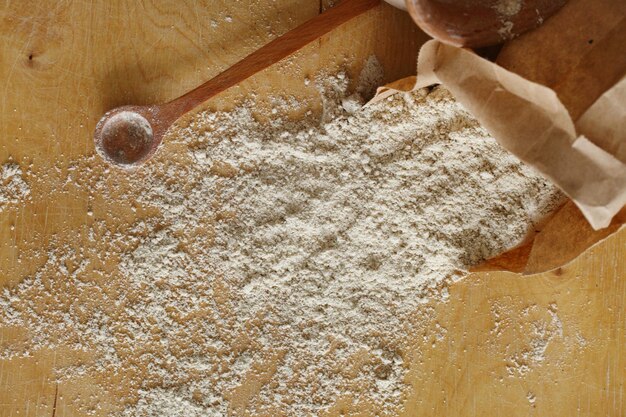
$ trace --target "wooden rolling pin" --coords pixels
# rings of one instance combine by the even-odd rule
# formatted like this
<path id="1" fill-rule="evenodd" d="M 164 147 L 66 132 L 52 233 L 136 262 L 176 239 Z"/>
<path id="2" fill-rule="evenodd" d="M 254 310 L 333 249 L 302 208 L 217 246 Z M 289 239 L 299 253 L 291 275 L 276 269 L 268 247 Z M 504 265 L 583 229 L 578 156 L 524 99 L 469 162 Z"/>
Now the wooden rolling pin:
<path id="1" fill-rule="evenodd" d="M 217 94 L 240 83 L 251 76 L 286 57 L 356 16 L 378 5 L 381 0 L 344 0 L 340 4 L 317 16 L 269 43 L 248 56 L 214 78 L 182 96 L 164 104 L 141 106 L 124 106 L 116 108 L 106 113 L 97 124 L 94 136 L 96 151 L 107 161 L 117 166 L 130 168 L 142 164 L 154 154 L 167 130 L 177 119 Z"/>

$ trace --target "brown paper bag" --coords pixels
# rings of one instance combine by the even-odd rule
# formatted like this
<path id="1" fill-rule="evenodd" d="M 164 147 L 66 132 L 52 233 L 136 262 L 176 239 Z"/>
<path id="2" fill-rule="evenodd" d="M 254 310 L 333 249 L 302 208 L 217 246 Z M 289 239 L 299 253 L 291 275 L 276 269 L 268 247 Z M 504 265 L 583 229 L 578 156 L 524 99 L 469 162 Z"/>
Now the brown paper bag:
<path id="1" fill-rule="evenodd" d="M 619 209 L 621 170 L 626 160 L 626 76 L 626 3 L 622 0 L 569 0 L 568 4 L 540 28 L 506 44 L 497 58 L 498 64 L 522 76 L 521 80 L 512 83 L 520 89 L 507 92 L 522 98 L 514 107 L 500 112 L 504 115 L 507 110 L 515 113 L 518 105 L 524 112 L 545 111 L 548 126 L 552 125 L 560 133 L 561 141 L 539 149 L 549 153 L 564 145 L 566 158 L 577 153 L 579 157 L 591 159 L 591 167 L 600 169 L 599 176 L 608 168 L 608 176 L 618 188 L 612 203 L 589 208 L 584 199 L 594 196 L 584 194 L 590 187 L 577 187 L 577 181 L 587 182 L 584 175 L 565 176 L 561 178 L 573 191 L 569 195 L 582 197 L 576 203 L 594 223 L 596 228 L 606 224 L 613 212 Z M 618 230 L 626 220 L 626 207 L 614 217 L 609 226 L 601 230 L 594 230 L 574 203 L 570 201 L 548 219 L 539 231 L 528 238 L 523 245 L 478 266 L 475 270 L 507 270 L 526 273 L 540 272 L 556 268 L 570 261 L 592 245 Z M 493 106 L 494 102 L 475 100 L 482 95 L 474 82 L 478 80 L 478 86 L 485 86 L 483 75 L 496 79 L 490 87 L 503 88 L 508 84 L 497 78 L 501 74 L 508 77 L 502 69 L 477 57 L 456 60 L 437 58 L 431 50 L 429 60 L 420 55 L 420 79 L 409 77 L 391 84 L 380 90 L 375 100 L 379 100 L 396 91 L 408 91 L 426 84 L 441 82 L 447 86 L 450 81 L 459 89 L 469 89 L 464 98 L 474 101 L 477 108 Z M 442 65 L 458 66 L 447 71 L 448 82 L 438 80 Z M 541 154 L 537 160 L 531 152 L 530 159 L 539 163 L 551 161 Z M 547 169 L 554 174 L 568 174 L 568 170 L 562 171 L 557 166 Z M 556 92 L 557 99 L 549 92 L 532 85 L 541 84 Z M 610 191 L 602 187 L 598 192 L 611 201 Z M 488 109 L 482 109 L 482 116 L 499 116 Z M 456 70 L 465 83 L 450 78 Z M 571 149 L 579 136 L 584 136 L 578 148 Z M 607 157 L 594 164 L 594 153 Z M 468 62 L 478 62 L 479 66 L 461 67 Z M 572 116 L 569 121 L 559 99 Z M 504 126 L 497 131 L 506 133 L 511 127 Z M 556 109 L 556 117 L 553 121 L 550 114 Z M 563 141 L 563 131 L 571 142 Z M 591 155 L 586 154 L 587 148 L 591 148 Z M 618 173 L 610 172 L 616 166 Z M 510 141 L 517 137 L 504 137 Z"/>
<path id="2" fill-rule="evenodd" d="M 454 47 L 432 40 L 423 45 L 419 55 L 417 77 L 411 89 L 416 89 L 439 83 L 444 85 L 480 122 L 496 139 L 501 145 L 526 163 L 534 167 L 558 186 L 576 203 L 594 229 L 607 228 L 613 217 L 626 203 L 626 164 L 606 150 L 615 146 L 604 142 L 602 147 L 577 133 L 575 125 L 568 112 L 552 89 L 525 79 L 467 50 Z M 624 90 L 619 83 L 612 89 L 599 99 L 605 102 L 623 94 Z M 399 85 L 381 88 L 373 101 L 380 100 L 398 91 Z M 614 133 L 624 138 L 611 139 L 612 143 L 626 140 L 626 131 Z M 620 115 L 604 115 L 610 119 L 606 123 L 613 125 L 612 119 Z M 582 120 L 594 120 L 592 116 L 587 119 L 583 115 Z M 593 106 L 588 111 L 598 112 Z"/>

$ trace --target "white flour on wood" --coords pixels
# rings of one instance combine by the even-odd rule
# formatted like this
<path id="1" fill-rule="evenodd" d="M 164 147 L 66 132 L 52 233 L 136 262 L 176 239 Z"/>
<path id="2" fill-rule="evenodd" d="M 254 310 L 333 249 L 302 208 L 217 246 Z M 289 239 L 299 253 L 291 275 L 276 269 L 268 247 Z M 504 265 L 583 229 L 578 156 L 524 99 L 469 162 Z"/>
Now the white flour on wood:
<path id="1" fill-rule="evenodd" d="M 521 11 L 524 6 L 524 0 L 498 0 L 492 7 L 497 14 L 500 28 L 498 29 L 498 33 L 503 40 L 511 39 L 514 37 L 512 33 L 514 26 L 513 21 L 517 14 Z M 542 19 L 539 16 L 538 19 Z"/>
<path id="2" fill-rule="evenodd" d="M 493 7 L 493 8 L 498 14 L 502 16 L 509 17 L 513 16 L 519 13 L 523 6 L 523 0 L 498 0 Z"/>
<path id="3" fill-rule="evenodd" d="M 0 167 L 0 214 L 7 206 L 22 202 L 30 196 L 30 189 L 28 185 L 24 180 L 22 170 L 19 165 L 9 161 Z"/>
<path id="4" fill-rule="evenodd" d="M 0 321 L 6 325 L 28 327 L 29 339 L 19 346 L 2 345 L 4 358 L 43 348 L 64 345 L 98 352 L 95 362 L 65 370 L 61 377 L 71 378 L 81 374 L 120 374 L 134 393 L 121 416 L 206 416 L 278 414 L 293 416 L 318 415 L 338 400 L 370 404 L 381 415 L 395 415 L 408 391 L 405 341 L 418 336 L 414 314 L 428 298 L 446 299 L 445 282 L 459 278 L 468 267 L 519 244 L 538 221 L 556 207 L 563 198 L 556 188 L 501 148 L 443 88 L 397 96 L 360 110 L 361 96 L 348 94 L 348 80 L 341 74 L 323 81 L 324 111 L 322 123 L 309 113 L 297 122 L 283 116 L 294 104 L 277 105 L 275 118 L 262 122 L 255 117 L 253 103 L 226 113 L 200 113 L 173 137 L 183 151 L 177 158 L 160 156 L 130 177 L 131 194 L 149 214 L 129 228 L 109 231 L 104 220 L 94 220 L 81 247 L 56 246 L 52 238 L 44 266 L 0 297 Z M 107 173 L 97 180 L 73 177 L 69 182 L 102 189 Z M 101 259 L 119 259 L 119 268 L 108 272 Z M 69 176 L 86 176 L 90 171 L 77 169 Z"/>

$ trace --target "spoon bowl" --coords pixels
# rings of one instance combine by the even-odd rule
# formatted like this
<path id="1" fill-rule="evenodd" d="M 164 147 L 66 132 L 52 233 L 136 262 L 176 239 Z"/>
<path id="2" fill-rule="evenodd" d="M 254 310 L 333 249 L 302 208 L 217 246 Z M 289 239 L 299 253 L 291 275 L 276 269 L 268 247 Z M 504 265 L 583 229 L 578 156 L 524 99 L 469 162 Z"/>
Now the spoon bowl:
<path id="1" fill-rule="evenodd" d="M 94 136 L 94 141 L 97 153 L 114 166 L 125 168 L 134 168 L 144 163 L 155 153 L 169 127 L 178 119 L 212 97 L 237 84 L 286 57 L 351 19 L 377 6 L 381 0 L 345 0 L 335 6 L 267 44 L 212 79 L 183 95 L 167 103 L 147 106 L 125 106 L 114 109 L 106 113 L 97 124 Z"/>
<path id="2" fill-rule="evenodd" d="M 96 127 L 95 140 L 96 152 L 109 162 L 124 167 L 132 167 L 140 164 L 149 158 L 154 152 L 158 146 L 152 125 L 148 119 L 142 115 L 141 108 L 134 106 L 125 106 L 110 111 L 103 116 Z"/>

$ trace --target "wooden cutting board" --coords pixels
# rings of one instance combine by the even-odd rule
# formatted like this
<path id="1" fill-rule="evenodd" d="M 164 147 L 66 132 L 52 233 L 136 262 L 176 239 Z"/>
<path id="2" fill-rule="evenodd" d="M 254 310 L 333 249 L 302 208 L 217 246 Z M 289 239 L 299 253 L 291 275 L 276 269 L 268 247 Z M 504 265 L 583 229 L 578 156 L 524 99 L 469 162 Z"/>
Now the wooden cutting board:
<path id="1" fill-rule="evenodd" d="M 165 101 L 210 78 L 267 41 L 320 12 L 320 4 L 306 0 L 258 0 L 251 5 L 223 0 L 146 1 L 98 0 L 91 2 L 48 1 L 36 2 L 5 2 L 0 8 L 0 88 L 0 164 L 10 157 L 42 179 L 28 203 L 0 212 L 0 285 L 15 285 L 41 263 L 40 257 L 17 263 L 18 253 L 46 245 L 53 237 L 82 245 L 81 226 L 102 214 L 98 211 L 97 197 L 81 192 L 60 194 L 48 192 L 55 187 L 53 172 L 66 170 L 71 160 L 93 153 L 92 134 L 96 122 L 106 109 L 130 102 L 139 104 Z M 523 277 L 512 273 L 475 273 L 451 286 L 449 302 L 425 307 L 435 309 L 429 319 L 421 323 L 407 354 L 411 391 L 402 415 L 409 416 L 533 416 L 580 415 L 617 416 L 626 414 L 626 303 L 626 230 L 622 230 L 568 264 L 549 273 Z M 405 14 L 385 5 L 353 21 L 295 55 L 293 70 L 285 73 L 275 66 L 208 103 L 208 107 L 225 110 L 251 90 L 262 96 L 287 91 L 301 98 L 308 98 L 313 109 L 320 108 L 316 92 L 302 81 L 322 68 L 331 70 L 346 66 L 354 76 L 368 55 L 375 54 L 385 67 L 387 82 L 413 74 L 418 44 L 424 39 Z M 118 405 L 118 398 L 101 395 L 97 380 L 83 379 L 56 384 L 52 378 L 54 369 L 83 359 L 68 349 L 35 351 L 30 358 L 0 361 L 0 416 L 82 416 L 80 402 L 86 398 L 99 400 L 101 407 L 95 414 L 104 416 Z M 377 415 L 374 408 L 351 409 L 346 398 L 341 398 L 328 415 L 337 416 L 350 411 L 362 416 Z M 119 201 L 117 218 L 106 218 L 109 228 L 129 216 L 128 202 Z M 20 329 L 2 329 L 0 337 L 4 342 L 19 338 Z M 248 396 L 238 394 L 232 403 L 236 410 L 245 410 Z M 252 383 L 241 392 L 255 392 Z"/>

